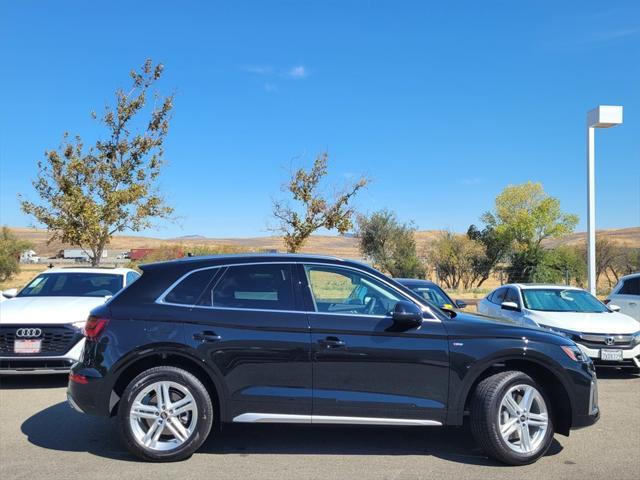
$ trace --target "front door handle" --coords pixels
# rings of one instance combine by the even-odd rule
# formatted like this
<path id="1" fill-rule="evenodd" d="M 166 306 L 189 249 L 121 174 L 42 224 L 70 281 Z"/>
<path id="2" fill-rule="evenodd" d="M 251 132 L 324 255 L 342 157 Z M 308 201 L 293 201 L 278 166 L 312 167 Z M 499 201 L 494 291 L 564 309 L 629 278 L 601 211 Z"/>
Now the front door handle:
<path id="1" fill-rule="evenodd" d="M 195 333 L 193 336 L 194 340 L 196 340 L 204 342 L 211 342 L 220 341 L 222 337 L 214 332 L 210 331 L 202 331 L 204 332 Z"/>
<path id="2" fill-rule="evenodd" d="M 326 347 L 325 348 L 329 349 L 344 348 L 346 345 L 344 341 L 341 341 L 338 337 L 332 336 L 330 336 L 323 339 L 318 342 Z"/>

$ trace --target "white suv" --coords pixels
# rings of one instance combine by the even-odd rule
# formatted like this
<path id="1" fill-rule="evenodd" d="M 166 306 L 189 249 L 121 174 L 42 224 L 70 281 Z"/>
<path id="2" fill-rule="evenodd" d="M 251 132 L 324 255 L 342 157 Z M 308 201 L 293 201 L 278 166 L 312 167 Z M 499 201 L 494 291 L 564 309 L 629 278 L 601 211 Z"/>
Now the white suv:
<path id="1" fill-rule="evenodd" d="M 622 277 L 614 288 L 609 296 L 604 302 L 608 304 L 614 304 L 620 307 L 620 311 L 632 317 L 640 323 L 640 272 Z"/>
<path id="2" fill-rule="evenodd" d="M 108 269 L 104 268 L 53 268 L 38 275 L 13 298 L 0 303 L 0 374 L 51 373 L 60 373 L 68 371 L 73 363 L 78 360 L 84 344 L 83 327 L 90 311 L 108 299 L 140 276 L 136 271 L 123 268 Z"/>
<path id="3" fill-rule="evenodd" d="M 567 286 L 520 284 L 508 284 L 496 289 L 479 302 L 477 308 L 479 313 L 497 317 L 509 318 L 521 325 L 537 326 L 547 328 L 570 338 L 579 345 L 585 354 L 592 358 L 597 365 L 625 366 L 640 368 L 640 325 L 632 318 L 617 311 L 619 307 L 612 305 L 607 306 L 585 290 Z"/>

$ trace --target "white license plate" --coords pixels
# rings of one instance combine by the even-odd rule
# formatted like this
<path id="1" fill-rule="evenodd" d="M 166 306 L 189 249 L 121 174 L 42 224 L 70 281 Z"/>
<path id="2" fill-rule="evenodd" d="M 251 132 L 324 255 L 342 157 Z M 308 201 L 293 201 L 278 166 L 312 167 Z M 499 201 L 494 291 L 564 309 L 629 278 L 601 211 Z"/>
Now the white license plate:
<path id="1" fill-rule="evenodd" d="M 622 361 L 623 359 L 623 354 L 622 350 L 612 350 L 602 349 L 601 352 L 601 360 L 610 361 Z"/>
<path id="2" fill-rule="evenodd" d="M 31 354 L 40 353 L 42 340 L 40 339 L 16 339 L 14 342 L 14 353 L 19 354 Z"/>

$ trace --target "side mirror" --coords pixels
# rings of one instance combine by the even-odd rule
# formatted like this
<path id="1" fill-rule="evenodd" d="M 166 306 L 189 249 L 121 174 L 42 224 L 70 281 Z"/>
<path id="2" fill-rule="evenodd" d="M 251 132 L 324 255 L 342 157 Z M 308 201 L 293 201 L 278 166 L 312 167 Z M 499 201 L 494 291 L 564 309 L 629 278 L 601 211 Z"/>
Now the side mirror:
<path id="1" fill-rule="evenodd" d="M 521 311 L 520 307 L 514 302 L 506 301 L 501 304 L 501 308 L 505 310 L 518 312 Z"/>
<path id="2" fill-rule="evenodd" d="M 457 308 L 462 309 L 466 308 L 467 307 L 467 303 L 461 300 L 455 300 L 455 304 Z"/>
<path id="3" fill-rule="evenodd" d="M 422 311 L 418 306 L 411 302 L 405 301 L 399 301 L 395 306 L 394 310 L 392 313 L 392 317 L 395 329 L 405 330 L 419 326 L 422 322 Z"/>
<path id="4" fill-rule="evenodd" d="M 14 298 L 17 294 L 18 293 L 17 288 L 10 288 L 12 289 L 8 289 L 1 292 L 4 297 L 7 298 Z"/>
<path id="5" fill-rule="evenodd" d="M 607 307 L 613 312 L 619 312 L 621 309 L 621 307 L 617 305 L 613 304 L 608 304 Z"/>

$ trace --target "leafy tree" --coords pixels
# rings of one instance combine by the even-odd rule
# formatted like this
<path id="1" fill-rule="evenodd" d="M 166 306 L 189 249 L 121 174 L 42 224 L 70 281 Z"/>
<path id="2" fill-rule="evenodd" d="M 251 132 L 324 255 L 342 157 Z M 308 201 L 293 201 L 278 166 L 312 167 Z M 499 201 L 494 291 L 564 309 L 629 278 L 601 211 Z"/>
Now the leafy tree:
<path id="1" fill-rule="evenodd" d="M 39 202 L 21 201 L 22 209 L 48 228 L 50 235 L 49 242 L 58 239 L 65 243 L 79 246 L 88 253 L 92 265 L 99 265 L 103 252 L 113 234 L 127 230 L 136 231 L 150 227 L 153 219 L 168 218 L 174 210 L 166 205 L 155 184 L 164 162 L 163 143 L 168 132 L 170 115 L 173 105 L 173 95 L 162 98 L 155 93 L 152 107 L 145 110 L 152 85 L 161 77 L 164 65 L 147 60 L 140 71 L 131 71 L 132 86 L 129 91 L 116 90 L 114 107 L 107 106 L 99 119 L 108 131 L 105 139 L 96 141 L 95 145 L 87 149 L 79 135 L 72 140 L 66 132 L 60 149 L 45 152 L 46 160 L 38 162 L 39 173 L 33 184 L 39 197 Z M 93 113 L 93 119 L 99 118 Z"/>
<path id="2" fill-rule="evenodd" d="M 432 244 L 429 253 L 430 263 L 435 267 L 438 277 L 448 288 L 457 289 L 461 286 L 466 289 L 471 287 L 479 280 L 479 274 L 476 266 L 486 255 L 484 247 L 481 243 L 464 235 L 447 232 L 442 232 L 438 238 Z"/>
<path id="3" fill-rule="evenodd" d="M 577 215 L 562 213 L 559 200 L 546 194 L 540 183 L 527 182 L 519 185 L 509 185 L 499 194 L 495 201 L 494 211 L 485 213 L 482 218 L 487 227 L 495 230 L 496 234 L 509 240 L 511 244 L 511 267 L 509 271 L 509 281 L 532 281 L 535 276 L 536 270 L 543 260 L 544 254 L 542 243 L 545 239 L 561 237 L 572 232 L 579 221 Z"/>
<path id="4" fill-rule="evenodd" d="M 329 200 L 322 192 L 320 186 L 321 182 L 328 172 L 327 168 L 328 154 L 325 152 L 317 157 L 310 171 L 301 168 L 294 172 L 286 188 L 291 194 L 294 201 L 299 203 L 299 207 L 292 207 L 289 203 L 281 201 L 275 201 L 273 205 L 273 214 L 280 224 L 277 230 L 284 234 L 284 241 L 288 251 L 294 253 L 300 250 L 310 235 L 321 228 L 336 230 L 341 234 L 347 233 L 353 226 L 352 219 L 354 212 L 351 202 L 354 196 L 370 182 L 367 178 L 362 177 L 355 183 L 349 186 Z"/>
<path id="5" fill-rule="evenodd" d="M 626 255 L 623 248 L 617 245 L 604 235 L 596 233 L 596 260 L 595 264 L 596 276 L 596 286 L 601 276 L 605 276 L 610 287 L 619 280 L 619 270 L 621 266 L 620 260 Z M 585 262 L 588 254 L 586 244 L 583 244 L 580 249 Z M 609 277 L 610 273 L 613 278 Z"/>
<path id="6" fill-rule="evenodd" d="M 32 246 L 28 242 L 21 240 L 14 235 L 7 226 L 3 226 L 0 235 L 0 281 L 6 281 L 14 275 L 18 273 L 20 268 L 19 259 L 22 252 L 30 248 Z"/>
<path id="7" fill-rule="evenodd" d="M 613 267 L 620 277 L 626 275 L 640 271 L 640 248 L 628 247 L 622 249 L 621 255 L 617 257 Z"/>
<path id="8" fill-rule="evenodd" d="M 400 223 L 395 214 L 386 209 L 374 213 L 369 217 L 362 216 L 358 219 L 359 229 L 358 233 L 360 250 L 363 255 L 371 260 L 376 267 L 387 272 L 395 277 L 424 278 L 426 271 L 423 263 L 417 254 L 415 236 L 415 228 L 410 224 Z"/>
<path id="9" fill-rule="evenodd" d="M 475 225 L 471 225 L 467 231 L 467 235 L 470 239 L 481 243 L 484 247 L 485 255 L 478 256 L 474 268 L 478 279 L 475 286 L 479 287 L 490 277 L 491 273 L 496 267 L 505 257 L 510 250 L 511 241 L 507 234 L 497 232 L 495 228 L 487 226 L 480 230 Z"/>
<path id="10" fill-rule="evenodd" d="M 574 246 L 559 246 L 545 251 L 541 263 L 538 267 L 535 280 L 540 282 L 562 284 L 575 284 L 580 286 L 584 285 L 586 278 L 586 264 L 584 254 L 581 248 Z"/>

